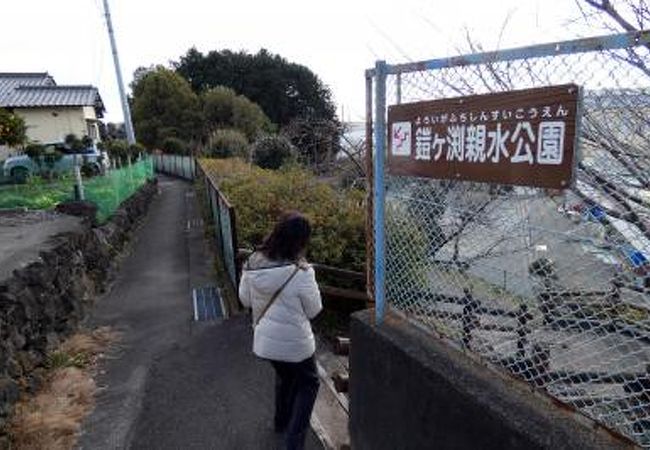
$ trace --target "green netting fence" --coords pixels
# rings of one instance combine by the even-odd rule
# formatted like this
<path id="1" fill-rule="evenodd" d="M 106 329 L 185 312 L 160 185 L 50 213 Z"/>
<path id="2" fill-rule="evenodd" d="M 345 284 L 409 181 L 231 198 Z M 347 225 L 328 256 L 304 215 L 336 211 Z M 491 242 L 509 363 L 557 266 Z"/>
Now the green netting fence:
<path id="1" fill-rule="evenodd" d="M 98 205 L 97 219 L 100 224 L 109 219 L 122 202 L 127 199 L 148 180 L 153 178 L 153 163 L 149 157 L 127 166 L 107 171 L 105 175 L 83 179 L 85 199 Z M 74 198 L 74 191 L 75 181 L 73 176 L 67 175 L 55 180 L 47 181 L 39 177 L 33 177 L 23 184 L 0 186 L 0 209 L 14 209 L 18 208 L 37 209 L 51 209 L 60 203 Z"/>

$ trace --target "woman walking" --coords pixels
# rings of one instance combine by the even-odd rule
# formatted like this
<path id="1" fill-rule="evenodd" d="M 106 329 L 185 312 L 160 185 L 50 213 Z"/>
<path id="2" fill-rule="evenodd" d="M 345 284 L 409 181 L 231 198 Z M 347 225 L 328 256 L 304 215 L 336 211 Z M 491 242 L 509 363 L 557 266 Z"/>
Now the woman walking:
<path id="1" fill-rule="evenodd" d="M 282 215 L 273 230 L 266 238 L 260 248 L 250 256 L 244 267 L 239 289 L 239 296 L 244 306 L 252 308 L 254 328 L 254 338 L 253 351 L 257 356 L 269 360 L 276 372 L 275 411 L 274 424 L 276 432 L 286 432 L 287 450 L 303 449 L 311 415 L 319 385 L 319 381 L 314 359 L 315 341 L 310 322 L 322 309 L 321 296 L 316 282 L 313 268 L 305 261 L 304 256 L 311 232 L 310 222 L 299 212 L 290 212 Z"/>

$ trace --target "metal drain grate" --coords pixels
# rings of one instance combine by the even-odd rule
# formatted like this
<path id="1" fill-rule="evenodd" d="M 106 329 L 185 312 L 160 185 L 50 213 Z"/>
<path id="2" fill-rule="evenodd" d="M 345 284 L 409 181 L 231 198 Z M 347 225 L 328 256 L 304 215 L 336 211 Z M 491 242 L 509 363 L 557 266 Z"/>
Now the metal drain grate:
<path id="1" fill-rule="evenodd" d="M 199 219 L 191 219 L 187 220 L 186 229 L 188 231 L 195 229 L 199 229 L 203 227 L 203 219 L 197 218 Z"/>
<path id="2" fill-rule="evenodd" d="M 214 286 L 206 286 L 192 289 L 192 294 L 194 314 L 194 321 L 209 321 L 218 319 L 224 317 L 224 305 L 220 290 Z"/>

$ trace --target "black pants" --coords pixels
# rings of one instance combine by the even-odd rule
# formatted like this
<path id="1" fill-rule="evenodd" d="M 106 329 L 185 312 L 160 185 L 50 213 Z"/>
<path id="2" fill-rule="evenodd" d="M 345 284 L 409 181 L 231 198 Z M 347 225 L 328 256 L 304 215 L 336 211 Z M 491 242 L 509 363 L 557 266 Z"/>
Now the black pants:
<path id="1" fill-rule="evenodd" d="M 303 449 L 312 411 L 316 398 L 319 386 L 319 380 L 315 362 L 313 356 L 298 363 L 294 363 L 278 361 L 271 361 L 276 373 L 276 383 L 275 414 L 274 423 L 276 431 L 286 431 L 287 450 L 299 450 Z"/>

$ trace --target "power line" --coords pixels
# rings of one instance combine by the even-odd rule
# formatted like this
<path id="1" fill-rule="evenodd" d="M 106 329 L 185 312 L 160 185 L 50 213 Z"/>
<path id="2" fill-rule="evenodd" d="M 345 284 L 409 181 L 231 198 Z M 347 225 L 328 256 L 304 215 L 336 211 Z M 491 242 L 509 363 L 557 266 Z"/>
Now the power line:
<path id="1" fill-rule="evenodd" d="M 368 20 L 371 26 L 392 46 L 397 50 L 399 54 L 409 62 L 413 62 L 413 60 L 392 38 L 377 25 L 372 21 Z"/>

